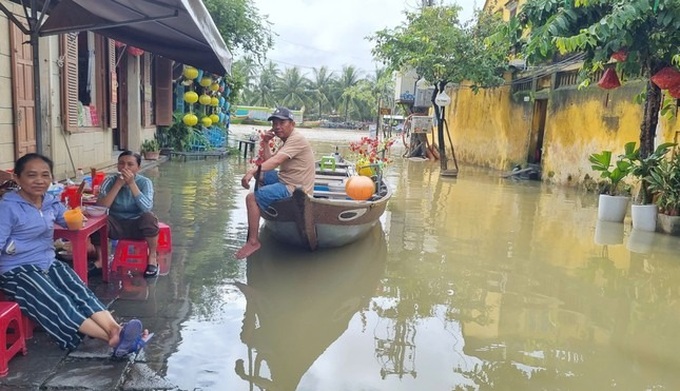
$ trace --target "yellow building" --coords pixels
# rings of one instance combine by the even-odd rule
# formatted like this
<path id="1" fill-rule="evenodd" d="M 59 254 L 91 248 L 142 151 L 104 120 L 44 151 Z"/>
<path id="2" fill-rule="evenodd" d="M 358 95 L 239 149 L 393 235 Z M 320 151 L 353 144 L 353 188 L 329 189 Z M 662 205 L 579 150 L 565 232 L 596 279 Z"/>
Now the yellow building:
<path id="1" fill-rule="evenodd" d="M 612 150 L 614 154 L 623 153 L 624 143 L 638 141 L 643 115 L 643 105 L 634 103 L 634 97 L 645 89 L 644 81 L 630 81 L 615 90 L 603 90 L 594 83 L 585 89 L 577 90 L 577 76 L 581 57 L 574 55 L 549 66 L 525 70 L 517 69 L 510 80 L 501 87 L 481 90 L 476 94 L 464 84 L 447 92 L 452 98 L 452 102 L 447 108 L 446 114 L 458 161 L 507 171 L 518 165 L 535 164 L 541 167 L 542 180 L 561 185 L 578 185 L 600 176 L 589 167 L 588 155 L 605 149 Z M 680 122 L 674 119 L 660 119 L 656 142 L 678 141 Z M 487 0 L 484 8 L 501 13 L 506 20 L 517 12 L 524 1 L 495 2 Z M 592 79 L 599 80 L 599 74 Z"/>

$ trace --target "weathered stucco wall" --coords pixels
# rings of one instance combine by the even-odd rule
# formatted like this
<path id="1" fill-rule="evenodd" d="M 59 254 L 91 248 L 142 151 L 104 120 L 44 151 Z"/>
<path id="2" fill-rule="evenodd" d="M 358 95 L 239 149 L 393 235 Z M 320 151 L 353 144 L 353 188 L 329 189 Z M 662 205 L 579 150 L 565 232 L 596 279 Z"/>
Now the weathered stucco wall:
<path id="1" fill-rule="evenodd" d="M 617 154 L 623 153 L 624 144 L 631 141 L 639 142 L 640 127 L 642 122 L 643 106 L 634 102 L 634 97 L 645 89 L 644 82 L 630 82 L 614 90 L 603 90 L 595 86 L 579 90 L 574 85 L 553 90 L 540 91 L 533 96 L 547 101 L 547 105 L 541 165 L 543 180 L 555 184 L 576 186 L 591 178 L 598 178 L 600 174 L 591 170 L 588 155 L 608 149 Z M 526 164 L 527 160 L 534 108 L 533 98 L 526 100 L 527 94 L 511 94 L 509 85 L 493 89 L 481 90 L 475 95 L 468 87 L 451 91 L 452 103 L 448 108 L 447 115 L 450 130 L 459 162 L 509 171 L 516 164 Z M 678 141 L 676 134 L 680 132 L 680 122 L 677 117 L 678 106 L 675 100 L 675 119 L 661 119 L 657 133 L 657 142 Z"/>
<path id="2" fill-rule="evenodd" d="M 469 88 L 462 87 L 451 92 L 452 104 L 448 106 L 447 118 L 457 157 L 460 162 L 499 169 L 507 169 L 516 164 L 526 162 L 526 153 L 532 116 L 532 102 L 516 102 L 511 98 L 509 85 L 493 89 L 481 90 L 476 94 Z"/>

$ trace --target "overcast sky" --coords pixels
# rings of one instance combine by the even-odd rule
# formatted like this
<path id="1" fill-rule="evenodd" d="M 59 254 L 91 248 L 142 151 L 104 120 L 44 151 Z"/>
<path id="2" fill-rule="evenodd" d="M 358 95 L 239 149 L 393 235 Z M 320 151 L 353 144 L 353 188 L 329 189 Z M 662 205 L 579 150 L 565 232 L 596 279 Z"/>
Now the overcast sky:
<path id="1" fill-rule="evenodd" d="M 414 11 L 422 0 L 253 0 L 261 15 L 268 15 L 269 21 L 273 23 L 273 30 L 276 34 L 274 49 L 268 53 L 268 58 L 278 64 L 280 69 L 297 66 L 305 73 L 311 74 L 312 67 L 318 68 L 324 65 L 337 73 L 345 65 L 353 65 L 366 73 L 372 73 L 376 67 L 370 51 L 373 44 L 364 38 L 382 29 L 398 27 L 405 19 L 403 10 Z M 481 8 L 484 4 L 484 0 L 445 0 L 445 4 L 458 4 L 463 7 L 462 20 L 470 20 L 475 8 Z"/>

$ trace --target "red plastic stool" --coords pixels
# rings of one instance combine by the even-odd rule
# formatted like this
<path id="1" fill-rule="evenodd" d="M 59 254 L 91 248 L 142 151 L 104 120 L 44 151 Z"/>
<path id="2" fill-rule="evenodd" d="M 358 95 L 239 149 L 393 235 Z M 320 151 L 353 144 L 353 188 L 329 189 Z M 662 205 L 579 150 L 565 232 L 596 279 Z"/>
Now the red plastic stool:
<path id="1" fill-rule="evenodd" d="M 148 246 L 146 240 L 136 240 L 122 239 L 117 242 L 115 250 L 114 257 L 111 267 L 111 270 L 115 271 L 120 268 L 127 269 L 145 270 L 148 262 Z"/>
<path id="2" fill-rule="evenodd" d="M 159 222 L 159 234 L 158 241 L 157 252 L 168 252 L 172 251 L 172 244 L 171 227 L 164 223 Z"/>
<path id="3" fill-rule="evenodd" d="M 27 355 L 27 350 L 21 311 L 17 303 L 4 301 L 0 303 L 0 377 L 5 377 L 8 373 L 8 362 L 20 351 L 23 355 Z"/>
<path id="4" fill-rule="evenodd" d="M 28 340 L 33 338 L 33 333 L 34 329 L 38 327 L 34 321 L 21 311 L 22 325 L 24 329 L 24 339 Z M 5 296 L 4 293 L 0 292 L 0 301 L 10 301 L 10 299 Z"/>

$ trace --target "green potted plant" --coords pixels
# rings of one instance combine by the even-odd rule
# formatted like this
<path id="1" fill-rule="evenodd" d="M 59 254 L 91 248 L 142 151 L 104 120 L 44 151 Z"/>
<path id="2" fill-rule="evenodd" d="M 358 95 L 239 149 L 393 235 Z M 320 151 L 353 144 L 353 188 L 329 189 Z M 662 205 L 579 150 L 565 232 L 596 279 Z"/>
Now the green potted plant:
<path id="1" fill-rule="evenodd" d="M 160 149 L 160 145 L 156 139 L 148 139 L 143 141 L 142 145 L 140 150 L 146 160 L 157 160 L 159 156 Z"/>
<path id="2" fill-rule="evenodd" d="M 622 189 L 621 181 L 630 174 L 632 167 L 631 161 L 625 156 L 634 154 L 635 148 L 635 142 L 630 142 L 624 145 L 624 154 L 618 156 L 616 161 L 612 162 L 612 152 L 608 150 L 604 150 L 600 153 L 594 153 L 589 156 L 592 170 L 601 172 L 600 177 L 606 180 L 605 186 L 602 193 L 599 197 L 598 212 L 598 219 L 604 221 L 623 222 L 625 217 L 630 197 L 628 195 L 628 189 Z"/>
<path id="3" fill-rule="evenodd" d="M 675 153 L 671 159 L 663 159 L 651 172 L 649 178 L 649 190 L 656 195 L 656 204 L 658 207 L 658 228 L 662 231 L 674 235 L 680 235 L 680 154 Z"/>
<path id="4" fill-rule="evenodd" d="M 653 203 L 653 192 L 649 190 L 650 184 L 650 178 L 651 174 L 664 158 L 666 154 L 676 143 L 663 143 L 656 148 L 654 152 L 643 158 L 640 155 L 640 150 L 636 149 L 633 153 L 625 155 L 632 165 L 630 172 L 632 176 L 638 179 L 638 188 L 633 200 L 631 207 L 631 213 L 633 228 L 640 230 L 652 232 L 656 230 L 657 212 L 657 205 Z"/>

